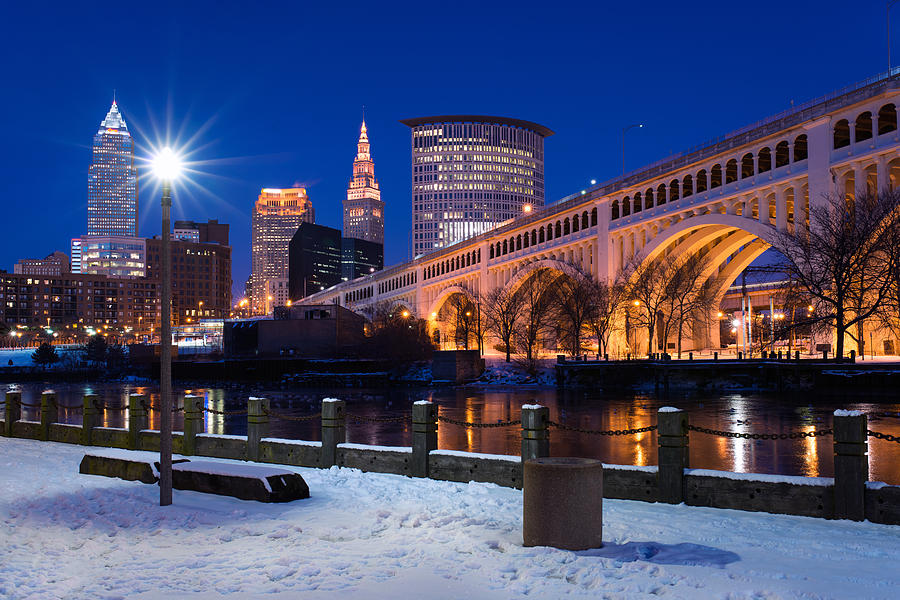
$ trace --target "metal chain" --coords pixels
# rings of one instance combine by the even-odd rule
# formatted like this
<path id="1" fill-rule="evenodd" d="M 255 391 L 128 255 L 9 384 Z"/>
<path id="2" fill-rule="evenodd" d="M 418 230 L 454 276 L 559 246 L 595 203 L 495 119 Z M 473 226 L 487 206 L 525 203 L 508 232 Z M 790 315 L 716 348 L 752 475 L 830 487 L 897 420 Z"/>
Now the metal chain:
<path id="1" fill-rule="evenodd" d="M 411 421 L 411 415 L 406 415 L 398 417 L 368 417 L 360 415 L 346 414 L 346 419 L 351 419 L 356 421 L 376 423 L 399 423 Z"/>
<path id="2" fill-rule="evenodd" d="M 20 407 L 31 408 L 40 408 L 42 404 L 38 403 L 34 404 L 20 401 L 18 403 Z"/>
<path id="3" fill-rule="evenodd" d="M 245 409 L 227 411 L 229 410 L 217 410 L 205 407 L 201 407 L 201 410 L 205 412 L 217 415 L 230 416 L 237 416 L 248 415 L 248 411 Z"/>
<path id="4" fill-rule="evenodd" d="M 900 443 L 900 436 L 895 436 L 888 434 L 883 433 L 870 430 L 867 430 L 867 435 L 873 437 L 887 441 L 893 442 Z"/>
<path id="5" fill-rule="evenodd" d="M 494 428 L 521 425 L 521 420 L 516 420 L 504 422 L 492 423 L 479 423 L 457 420 L 441 416 L 437 416 L 438 421 L 464 427 L 481 428 Z"/>
<path id="6" fill-rule="evenodd" d="M 266 415 L 277 419 L 297 422 L 314 420 L 321 417 L 321 412 L 310 415 L 298 416 L 285 414 L 272 411 L 263 407 L 263 411 Z"/>
<path id="7" fill-rule="evenodd" d="M 152 411 L 159 412 L 159 408 L 156 406 L 144 402 L 140 402 L 143 409 L 148 412 L 152 410 Z M 179 407 L 176 406 L 171 409 L 175 412 L 183 411 L 184 409 L 183 407 Z"/>
<path id="8" fill-rule="evenodd" d="M 718 430 L 690 425 L 686 428 L 691 431 L 722 437 L 748 439 L 778 440 L 789 439 L 795 439 L 809 437 L 816 437 L 834 434 L 832 429 L 822 429 L 809 432 L 795 432 L 775 434 L 755 433 L 743 433 Z"/>
<path id="9" fill-rule="evenodd" d="M 651 432 L 657 429 L 657 425 L 653 425 L 641 428 L 618 430 L 593 430 L 570 426 L 548 420 L 548 425 L 552 427 L 556 427 L 563 430 L 572 431 L 584 434 L 608 436 L 631 435 L 639 433 Z"/>
<path id="10" fill-rule="evenodd" d="M 103 411 L 125 411 L 128 407 L 124 406 L 118 407 L 114 407 L 100 403 L 99 401 L 94 401 L 94 405 L 96 409 Z"/>

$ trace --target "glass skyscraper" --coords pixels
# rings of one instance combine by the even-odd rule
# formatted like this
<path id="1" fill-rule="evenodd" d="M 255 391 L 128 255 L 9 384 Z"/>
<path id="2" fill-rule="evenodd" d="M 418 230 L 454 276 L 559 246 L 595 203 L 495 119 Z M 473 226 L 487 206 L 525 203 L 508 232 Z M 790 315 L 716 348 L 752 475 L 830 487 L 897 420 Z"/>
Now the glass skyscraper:
<path id="1" fill-rule="evenodd" d="M 510 118 L 474 115 L 453 115 L 408 119 L 400 121 L 412 129 L 412 254 L 416 256 L 448 246 L 491 229 L 500 223 L 544 205 L 544 139 L 554 133 L 550 129 L 532 122 Z"/>
<path id="2" fill-rule="evenodd" d="M 88 236 L 137 236 L 138 192 L 137 168 L 134 163 L 134 141 L 118 108 L 115 100 L 93 139 L 92 152 L 92 163 L 89 168 L 88 185 Z"/>

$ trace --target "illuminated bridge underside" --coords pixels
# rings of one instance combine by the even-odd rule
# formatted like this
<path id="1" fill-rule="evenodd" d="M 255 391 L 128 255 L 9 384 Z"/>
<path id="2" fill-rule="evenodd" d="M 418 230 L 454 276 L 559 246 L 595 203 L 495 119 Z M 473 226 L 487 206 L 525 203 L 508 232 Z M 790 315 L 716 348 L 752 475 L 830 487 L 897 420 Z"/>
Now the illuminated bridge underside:
<path id="1" fill-rule="evenodd" d="M 900 79 L 896 73 L 892 78 L 882 77 L 802 106 L 686 154 L 679 155 L 575 195 L 474 238 L 360 279 L 346 282 L 300 301 L 304 304 L 337 303 L 358 311 L 380 302 L 405 307 L 418 316 L 433 320 L 453 294 L 518 286 L 540 267 L 570 276 L 579 272 L 599 280 L 610 280 L 630 264 L 704 252 L 710 259 L 705 277 L 721 297 L 743 270 L 775 241 L 779 231 L 792 235 L 809 227 L 810 210 L 832 195 L 856 196 L 865 191 L 878 192 L 896 188 L 900 179 L 900 139 L 897 124 L 897 107 L 900 103 Z M 715 344 L 718 332 L 710 332 L 714 339 L 694 340 L 701 345 Z"/>

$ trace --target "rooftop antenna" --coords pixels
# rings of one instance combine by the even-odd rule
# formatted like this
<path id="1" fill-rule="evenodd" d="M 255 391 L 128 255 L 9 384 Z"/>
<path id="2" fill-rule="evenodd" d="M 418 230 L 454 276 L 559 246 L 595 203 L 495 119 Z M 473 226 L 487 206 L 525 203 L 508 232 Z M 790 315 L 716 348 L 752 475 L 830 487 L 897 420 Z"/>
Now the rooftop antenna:
<path id="1" fill-rule="evenodd" d="M 116 101 L 116 90 L 114 87 L 114 97 L 113 102 L 115 105 Z"/>
<path id="2" fill-rule="evenodd" d="M 363 103 L 362 108 L 362 119 L 364 123 L 365 121 L 365 106 Z"/>

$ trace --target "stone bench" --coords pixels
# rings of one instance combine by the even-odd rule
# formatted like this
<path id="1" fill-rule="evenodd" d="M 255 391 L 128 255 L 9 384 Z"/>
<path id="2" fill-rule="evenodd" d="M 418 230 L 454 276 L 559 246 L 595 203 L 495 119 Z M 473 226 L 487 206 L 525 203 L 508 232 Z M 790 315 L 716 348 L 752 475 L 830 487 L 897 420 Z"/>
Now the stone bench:
<path id="1" fill-rule="evenodd" d="M 235 497 L 240 499 L 264 502 L 288 502 L 309 497 L 308 486 L 300 475 L 287 469 L 249 464 L 235 464 L 210 461 L 191 461 L 182 458 L 173 460 L 173 488 Z M 79 473 L 97 475 L 154 484 L 159 482 L 159 455 L 155 453 L 114 450 L 99 450 L 86 453 L 80 464 Z"/>

